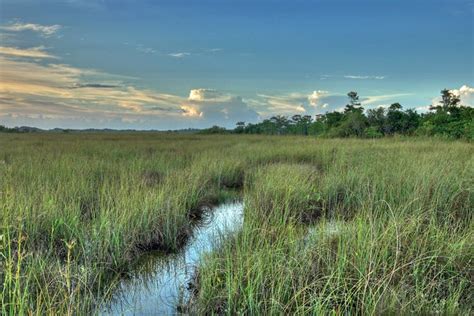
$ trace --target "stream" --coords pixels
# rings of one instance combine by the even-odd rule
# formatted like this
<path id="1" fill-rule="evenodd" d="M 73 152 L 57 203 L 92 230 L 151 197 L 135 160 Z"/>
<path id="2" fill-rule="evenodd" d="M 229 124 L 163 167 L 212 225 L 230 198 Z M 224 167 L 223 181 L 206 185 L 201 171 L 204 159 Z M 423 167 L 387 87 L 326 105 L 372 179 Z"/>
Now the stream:
<path id="1" fill-rule="evenodd" d="M 139 271 L 132 273 L 131 278 L 122 280 L 118 286 L 116 293 L 106 307 L 100 311 L 100 315 L 174 315 L 179 314 L 177 307 L 179 303 L 186 300 L 190 294 L 186 287 L 188 283 L 193 277 L 195 270 L 204 254 L 211 251 L 218 245 L 219 237 L 223 234 L 234 231 L 241 227 L 243 220 L 243 202 L 233 202 L 219 205 L 210 211 L 210 218 L 196 228 L 190 240 L 179 253 L 175 254 L 152 253 L 145 255 Z"/>

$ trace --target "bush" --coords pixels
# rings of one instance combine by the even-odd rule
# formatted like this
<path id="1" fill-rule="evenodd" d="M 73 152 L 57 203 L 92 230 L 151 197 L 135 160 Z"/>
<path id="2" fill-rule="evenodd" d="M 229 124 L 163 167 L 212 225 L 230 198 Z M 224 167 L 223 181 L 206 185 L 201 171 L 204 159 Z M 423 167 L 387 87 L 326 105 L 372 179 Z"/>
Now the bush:
<path id="1" fill-rule="evenodd" d="M 385 136 L 380 132 L 378 131 L 377 127 L 372 126 L 367 128 L 364 131 L 365 137 L 370 138 L 379 138 Z"/>

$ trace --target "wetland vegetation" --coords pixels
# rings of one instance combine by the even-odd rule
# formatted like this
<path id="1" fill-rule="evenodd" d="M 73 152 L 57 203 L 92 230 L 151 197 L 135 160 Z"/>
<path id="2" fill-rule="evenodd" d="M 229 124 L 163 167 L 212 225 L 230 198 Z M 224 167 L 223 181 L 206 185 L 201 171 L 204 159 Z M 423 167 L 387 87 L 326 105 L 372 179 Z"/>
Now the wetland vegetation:
<path id="1" fill-rule="evenodd" d="M 130 276 L 137 262 L 150 252 L 177 253 L 191 241 L 193 233 L 214 205 L 239 198 L 245 205 L 242 227 L 231 234 L 222 234 L 216 248 L 199 259 L 190 287 L 192 294 L 181 311 L 198 314 L 348 314 L 435 314 L 469 314 L 473 311 L 472 245 L 474 241 L 473 209 L 474 147 L 470 142 L 398 137 L 378 139 L 322 139 L 298 136 L 238 135 L 176 135 L 155 133 L 41 134 L 0 134 L 0 313 L 7 315 L 96 314 L 114 295 L 123 280 Z"/>

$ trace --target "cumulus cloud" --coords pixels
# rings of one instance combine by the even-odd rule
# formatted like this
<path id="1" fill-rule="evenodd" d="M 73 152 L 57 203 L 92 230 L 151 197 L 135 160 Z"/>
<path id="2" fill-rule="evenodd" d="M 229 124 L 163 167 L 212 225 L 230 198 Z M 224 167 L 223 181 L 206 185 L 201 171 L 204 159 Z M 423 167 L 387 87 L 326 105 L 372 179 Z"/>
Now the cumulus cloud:
<path id="1" fill-rule="evenodd" d="M 474 87 L 471 87 L 467 85 L 463 85 L 458 89 L 452 89 L 451 91 L 461 99 L 461 100 L 460 104 L 465 106 L 474 107 Z"/>
<path id="2" fill-rule="evenodd" d="M 217 125 L 229 127 L 233 126 L 237 121 L 254 122 L 258 119 L 258 113 L 251 108 L 249 106 L 241 97 L 229 95 L 212 89 L 194 89 L 190 91 L 188 99 L 180 105 L 184 117 L 197 118 L 207 125 Z"/>
<path id="3" fill-rule="evenodd" d="M 0 29 L 13 32 L 30 31 L 36 32 L 40 34 L 41 36 L 45 37 L 49 37 L 57 33 L 62 27 L 61 25 L 43 25 L 31 23 L 25 23 L 17 22 L 12 24 L 0 27 Z"/>
<path id="4" fill-rule="evenodd" d="M 472 87 L 468 85 L 464 85 L 457 89 L 449 89 L 452 93 L 460 98 L 460 105 L 471 107 L 474 107 L 474 87 Z M 431 102 L 432 105 L 439 105 L 441 102 L 441 96 L 436 96 L 438 97 L 433 98 Z M 425 106 L 425 107 L 416 108 L 424 111 L 429 109 L 431 107 L 429 106 Z"/>
<path id="5" fill-rule="evenodd" d="M 189 94 L 188 100 L 191 101 L 227 101 L 229 100 L 230 96 L 216 90 L 212 89 L 207 89 L 201 88 L 199 89 L 192 89 Z"/>
<path id="6" fill-rule="evenodd" d="M 49 58 L 56 59 L 57 57 L 52 55 L 45 51 L 43 46 L 36 47 L 23 49 L 14 47 L 8 47 L 0 46 L 0 54 L 5 55 L 16 57 L 38 58 Z"/>
<path id="7" fill-rule="evenodd" d="M 321 99 L 328 95 L 329 93 L 328 91 L 318 90 L 317 91 L 313 91 L 308 97 L 308 102 L 309 100 L 310 105 L 315 106 L 319 105 Z"/>

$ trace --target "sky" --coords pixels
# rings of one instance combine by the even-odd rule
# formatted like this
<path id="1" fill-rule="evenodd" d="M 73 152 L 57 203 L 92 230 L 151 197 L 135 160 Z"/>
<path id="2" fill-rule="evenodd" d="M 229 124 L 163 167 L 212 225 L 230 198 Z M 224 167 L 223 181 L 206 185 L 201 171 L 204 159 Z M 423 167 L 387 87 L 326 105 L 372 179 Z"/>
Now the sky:
<path id="1" fill-rule="evenodd" d="M 440 89 L 448 88 L 460 96 L 464 106 L 474 106 L 474 0 L 198 0 L 143 1 L 137 0 L 0 0 L 0 125 L 73 128 L 159 129 L 203 128 L 214 125 L 233 127 L 237 121 L 256 122 L 274 115 L 314 115 L 342 109 L 347 102 L 347 91 L 357 91 L 365 108 L 385 107 L 395 102 L 422 112 L 439 100 Z"/>

